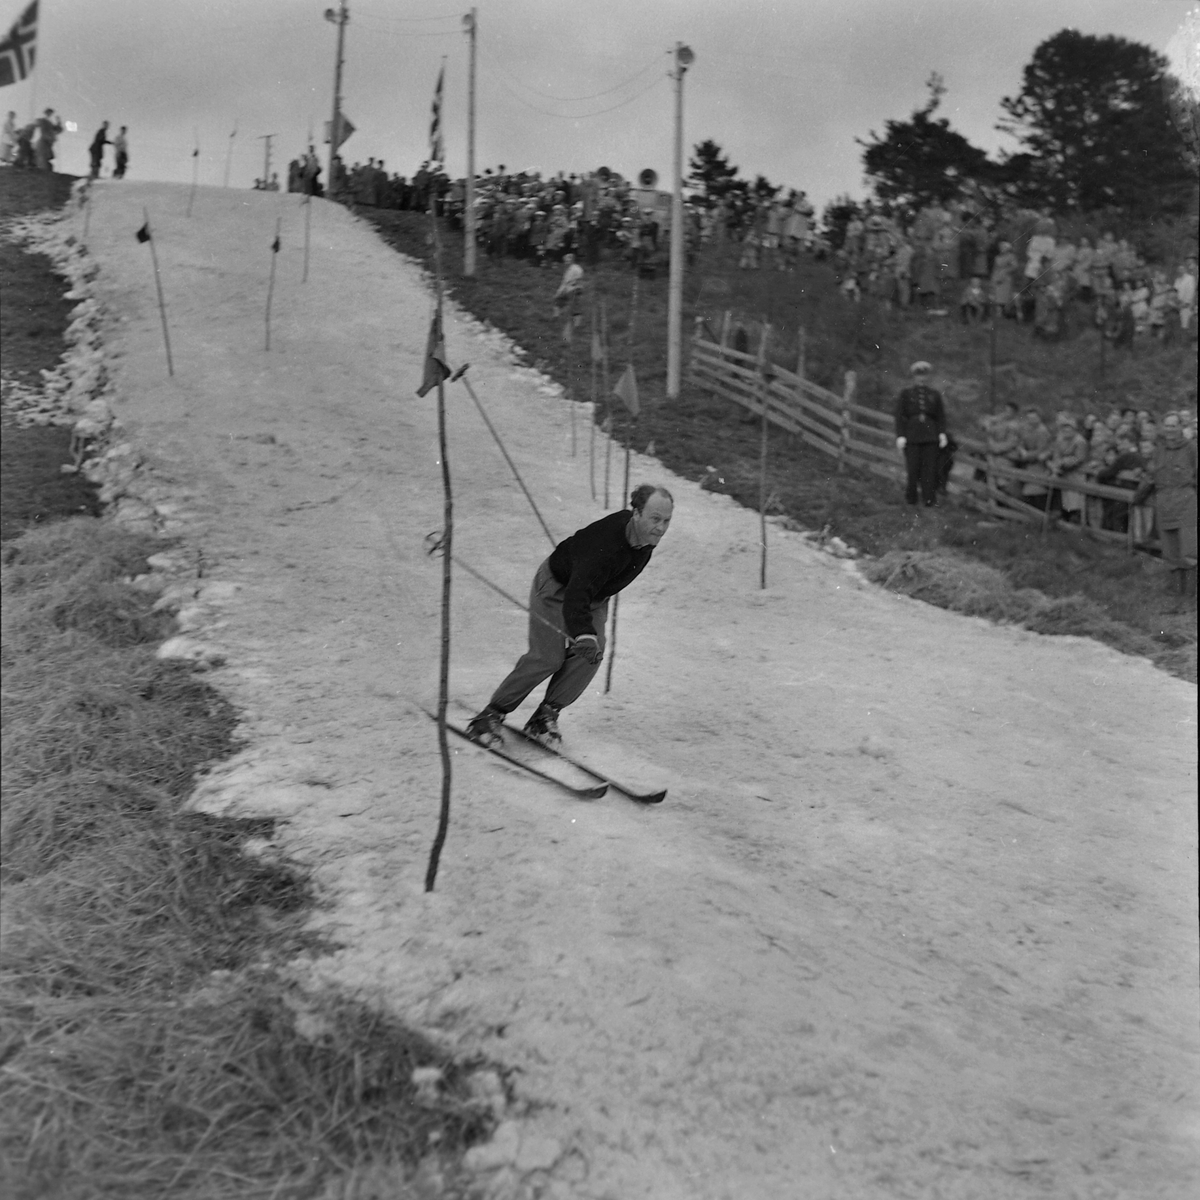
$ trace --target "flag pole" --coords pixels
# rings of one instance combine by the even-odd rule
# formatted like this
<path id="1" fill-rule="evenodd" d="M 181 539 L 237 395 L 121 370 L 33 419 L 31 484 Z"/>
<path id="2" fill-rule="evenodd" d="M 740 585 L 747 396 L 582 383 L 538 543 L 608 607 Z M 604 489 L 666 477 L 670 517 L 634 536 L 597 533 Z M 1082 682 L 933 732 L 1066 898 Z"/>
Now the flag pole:
<path id="1" fill-rule="evenodd" d="M 266 303 L 265 322 L 266 333 L 265 338 L 265 350 L 270 351 L 270 322 L 273 291 L 275 283 L 276 267 L 276 262 L 280 246 L 280 240 L 281 218 L 277 217 L 274 240 L 271 247 L 272 251 L 268 291 Z"/>
<path id="2" fill-rule="evenodd" d="M 173 365 L 163 291 L 161 283 L 160 272 L 154 241 L 149 225 L 148 210 L 143 207 L 145 240 L 149 242 L 151 253 L 163 334 L 169 376 L 173 376 Z"/>
<path id="3" fill-rule="evenodd" d="M 463 19 L 469 38 L 468 128 L 467 147 L 467 166 L 464 201 L 464 263 L 463 274 L 469 278 L 476 274 L 477 232 L 475 202 L 475 143 L 477 10 L 473 7 Z"/>
<path id="4" fill-rule="evenodd" d="M 437 719 L 439 749 L 442 767 L 442 781 L 438 825 L 426 872 L 425 892 L 433 892 L 442 850 L 447 836 L 450 814 L 452 771 L 446 722 L 451 642 L 451 603 L 453 528 L 453 495 L 448 460 L 445 395 L 445 372 L 439 369 L 437 383 L 438 434 L 443 486 L 443 528 L 442 537 L 443 559 L 441 608 L 441 638 Z M 438 332 L 442 331 L 444 289 L 441 240 L 436 211 L 437 197 L 436 187 L 430 187 L 429 213 L 434 249 L 436 312 L 435 319 Z M 443 160 L 440 123 L 443 76 L 440 72 L 435 93 L 431 134 L 431 167 Z"/>

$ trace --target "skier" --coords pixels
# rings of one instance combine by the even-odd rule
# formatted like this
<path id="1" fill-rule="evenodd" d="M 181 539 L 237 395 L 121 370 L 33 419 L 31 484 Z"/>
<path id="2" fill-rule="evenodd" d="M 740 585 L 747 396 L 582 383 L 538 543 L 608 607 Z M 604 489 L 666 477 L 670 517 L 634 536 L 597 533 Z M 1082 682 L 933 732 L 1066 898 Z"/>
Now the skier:
<path id="1" fill-rule="evenodd" d="M 494 693 L 487 706 L 468 723 L 468 735 L 485 746 L 498 746 L 502 741 L 500 730 L 507 714 L 515 710 L 542 681 L 550 680 L 543 700 L 525 726 L 525 732 L 552 750 L 562 742 L 556 721 L 560 710 L 580 698 L 600 667 L 605 647 L 605 628 L 609 598 L 624 589 L 642 572 L 671 522 L 674 498 L 663 488 L 642 483 L 631 492 L 630 508 L 603 517 L 559 543 L 535 573 L 530 599 L 529 648 Z"/>

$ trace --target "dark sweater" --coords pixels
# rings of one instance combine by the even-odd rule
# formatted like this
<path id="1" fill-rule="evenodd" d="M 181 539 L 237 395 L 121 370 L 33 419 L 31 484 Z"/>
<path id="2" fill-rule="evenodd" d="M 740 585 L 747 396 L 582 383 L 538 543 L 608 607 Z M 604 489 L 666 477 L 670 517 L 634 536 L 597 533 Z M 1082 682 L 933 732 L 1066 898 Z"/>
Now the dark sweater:
<path id="1" fill-rule="evenodd" d="M 625 533 L 633 513 L 629 509 L 606 516 L 578 531 L 557 545 L 548 560 L 551 573 L 564 588 L 563 609 L 566 628 L 570 637 L 597 633 L 592 624 L 591 607 L 622 590 L 638 576 L 649 561 L 653 551 L 651 546 L 635 548 L 629 544 Z"/>

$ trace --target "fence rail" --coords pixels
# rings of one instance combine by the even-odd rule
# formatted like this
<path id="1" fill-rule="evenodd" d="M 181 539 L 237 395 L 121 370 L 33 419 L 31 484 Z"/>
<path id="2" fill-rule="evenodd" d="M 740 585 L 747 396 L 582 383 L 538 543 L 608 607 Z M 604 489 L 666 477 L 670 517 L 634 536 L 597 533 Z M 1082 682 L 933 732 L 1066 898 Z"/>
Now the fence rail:
<path id="1" fill-rule="evenodd" d="M 839 471 L 848 463 L 898 483 L 906 479 L 901 457 L 894 444 L 893 417 L 860 404 L 855 401 L 856 372 L 846 371 L 841 395 L 808 380 L 803 373 L 803 353 L 796 373 L 728 345 L 729 316 L 722 325 L 722 341 L 706 337 L 707 326 L 698 319 L 690 345 L 689 375 L 693 383 L 760 416 L 765 408 L 767 420 L 837 460 Z M 1099 484 L 1080 475 L 1052 476 L 1046 471 L 1023 469 L 988 454 L 985 442 L 956 435 L 957 454 L 949 487 L 969 505 L 998 519 L 1049 524 L 1049 493 L 1056 491 L 1081 495 L 1080 524 L 1073 527 L 1101 540 L 1124 543 L 1132 550 L 1139 533 L 1148 533 L 1148 510 L 1131 506 L 1132 489 Z M 1126 506 L 1116 514 L 1127 518 L 1128 528 L 1123 532 L 1103 527 L 1106 505 Z"/>

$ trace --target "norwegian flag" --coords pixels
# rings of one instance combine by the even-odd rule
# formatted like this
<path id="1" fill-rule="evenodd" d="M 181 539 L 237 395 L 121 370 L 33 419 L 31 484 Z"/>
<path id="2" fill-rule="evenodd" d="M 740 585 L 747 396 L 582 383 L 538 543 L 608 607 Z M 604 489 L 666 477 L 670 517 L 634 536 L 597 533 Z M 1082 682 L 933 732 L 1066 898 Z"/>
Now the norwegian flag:
<path id="1" fill-rule="evenodd" d="M 441 129 L 441 117 L 444 83 L 444 64 L 440 69 L 433 99 L 430 132 L 430 163 L 442 164 L 444 157 L 444 147 Z"/>
<path id="2" fill-rule="evenodd" d="M 11 28 L 7 36 L 0 44 L 0 87 L 10 85 L 24 80 L 34 68 L 37 18 L 37 0 L 33 0 L 16 23 Z"/>

